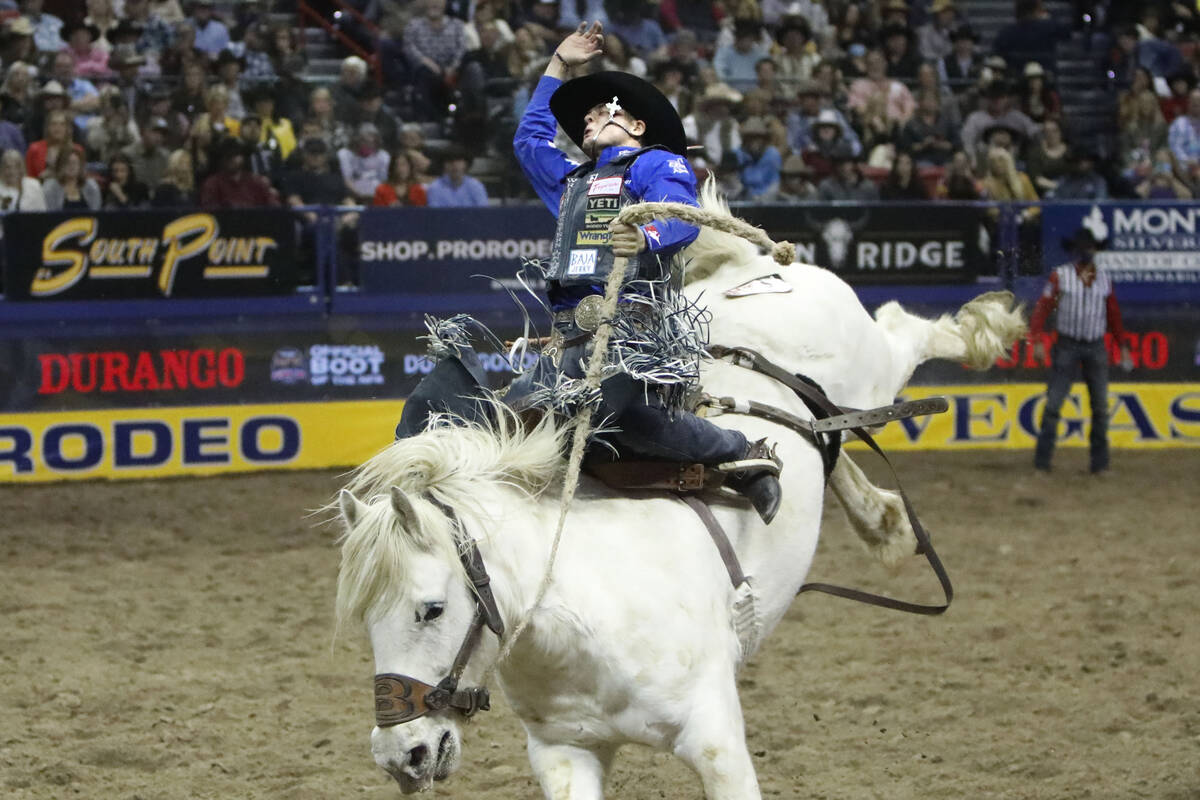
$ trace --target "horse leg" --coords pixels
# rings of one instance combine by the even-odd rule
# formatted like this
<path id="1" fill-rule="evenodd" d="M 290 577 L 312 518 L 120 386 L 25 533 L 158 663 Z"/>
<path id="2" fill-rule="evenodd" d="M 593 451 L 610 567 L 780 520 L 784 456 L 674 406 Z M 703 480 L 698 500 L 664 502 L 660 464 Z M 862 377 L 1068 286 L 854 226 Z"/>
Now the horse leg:
<path id="1" fill-rule="evenodd" d="M 706 690 L 693 695 L 694 703 L 692 713 L 675 741 L 674 753 L 692 767 L 701 779 L 706 800 L 761 800 L 761 795 L 752 761 L 745 740 L 744 723 L 734 678 L 731 674 L 716 685 L 705 684 Z"/>
<path id="2" fill-rule="evenodd" d="M 603 800 L 603 781 L 615 752 L 615 748 L 585 748 L 569 745 L 551 745 L 529 734 L 528 741 L 528 752 L 531 765 L 548 800 Z"/>
<path id="3" fill-rule="evenodd" d="M 845 510 L 853 528 L 874 555 L 889 566 L 895 566 L 903 559 L 914 554 L 917 546 L 915 535 L 906 513 L 903 502 L 898 493 L 881 489 L 873 485 L 843 449 L 839 456 L 837 464 L 829 479 L 829 486 Z"/>

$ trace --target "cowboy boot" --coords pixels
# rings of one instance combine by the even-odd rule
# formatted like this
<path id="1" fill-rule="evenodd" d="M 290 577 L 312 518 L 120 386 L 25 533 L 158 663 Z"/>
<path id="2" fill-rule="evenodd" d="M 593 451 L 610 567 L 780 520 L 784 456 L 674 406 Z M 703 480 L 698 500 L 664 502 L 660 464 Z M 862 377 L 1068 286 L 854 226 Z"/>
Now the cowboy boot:
<path id="1" fill-rule="evenodd" d="M 765 438 L 749 444 L 746 452 L 740 460 L 717 466 L 728 474 L 725 484 L 748 499 L 766 524 L 770 524 L 779 509 L 782 497 L 782 492 L 778 477 L 782 467 L 782 462 Z"/>

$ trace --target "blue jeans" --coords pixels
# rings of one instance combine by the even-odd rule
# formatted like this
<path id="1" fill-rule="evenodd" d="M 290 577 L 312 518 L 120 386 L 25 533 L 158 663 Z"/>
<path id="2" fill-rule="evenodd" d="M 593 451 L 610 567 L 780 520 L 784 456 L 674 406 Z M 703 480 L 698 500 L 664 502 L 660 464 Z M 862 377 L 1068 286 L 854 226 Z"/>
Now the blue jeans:
<path id="1" fill-rule="evenodd" d="M 1091 411 L 1090 454 L 1090 470 L 1095 473 L 1109 467 L 1107 386 L 1108 380 L 1108 357 L 1103 338 L 1090 342 L 1060 335 L 1054 347 L 1052 357 L 1052 371 L 1047 390 L 1046 400 L 1035 452 L 1035 467 L 1049 469 L 1056 440 L 1061 407 L 1077 374 L 1077 367 L 1081 366 L 1083 378 L 1088 390 Z"/>

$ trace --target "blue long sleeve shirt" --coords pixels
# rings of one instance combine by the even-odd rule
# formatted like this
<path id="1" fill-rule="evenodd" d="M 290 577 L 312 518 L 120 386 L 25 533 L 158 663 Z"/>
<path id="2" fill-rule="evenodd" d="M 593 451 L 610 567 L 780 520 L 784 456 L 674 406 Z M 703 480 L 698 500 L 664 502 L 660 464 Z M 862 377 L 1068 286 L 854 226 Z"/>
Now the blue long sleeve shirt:
<path id="1" fill-rule="evenodd" d="M 517 159 L 539 197 L 557 219 L 565 186 L 565 176 L 579 166 L 553 144 L 558 125 L 549 107 L 550 96 L 562 84 L 560 80 L 543 75 L 533 92 L 514 137 L 514 147 Z M 678 202 L 697 206 L 696 178 L 686 158 L 663 150 L 650 150 L 638 157 L 628 169 L 628 188 L 635 197 L 645 202 Z M 699 228 L 676 219 L 656 220 L 640 227 L 650 253 L 668 257 L 697 239 Z M 596 165 L 601 166 L 634 147 L 608 147 L 601 152 Z"/>

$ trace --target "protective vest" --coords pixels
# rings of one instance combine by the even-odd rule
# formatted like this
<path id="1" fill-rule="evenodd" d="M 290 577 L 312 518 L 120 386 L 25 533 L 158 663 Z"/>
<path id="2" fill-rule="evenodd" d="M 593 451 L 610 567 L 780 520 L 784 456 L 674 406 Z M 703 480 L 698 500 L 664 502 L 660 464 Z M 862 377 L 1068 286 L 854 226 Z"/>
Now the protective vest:
<path id="1" fill-rule="evenodd" d="M 610 243 L 609 224 L 626 205 L 640 201 L 629 189 L 628 171 L 637 157 L 649 149 L 664 149 L 656 146 L 622 154 L 601 167 L 593 169 L 593 161 L 582 165 L 566 175 L 566 187 L 560 205 L 557 229 L 553 243 L 550 266 L 546 278 L 565 286 L 574 286 L 603 284 L 611 271 L 615 260 Z M 645 250 L 629 260 L 625 280 L 662 280 L 665 276 L 665 267 L 657 256 Z"/>

